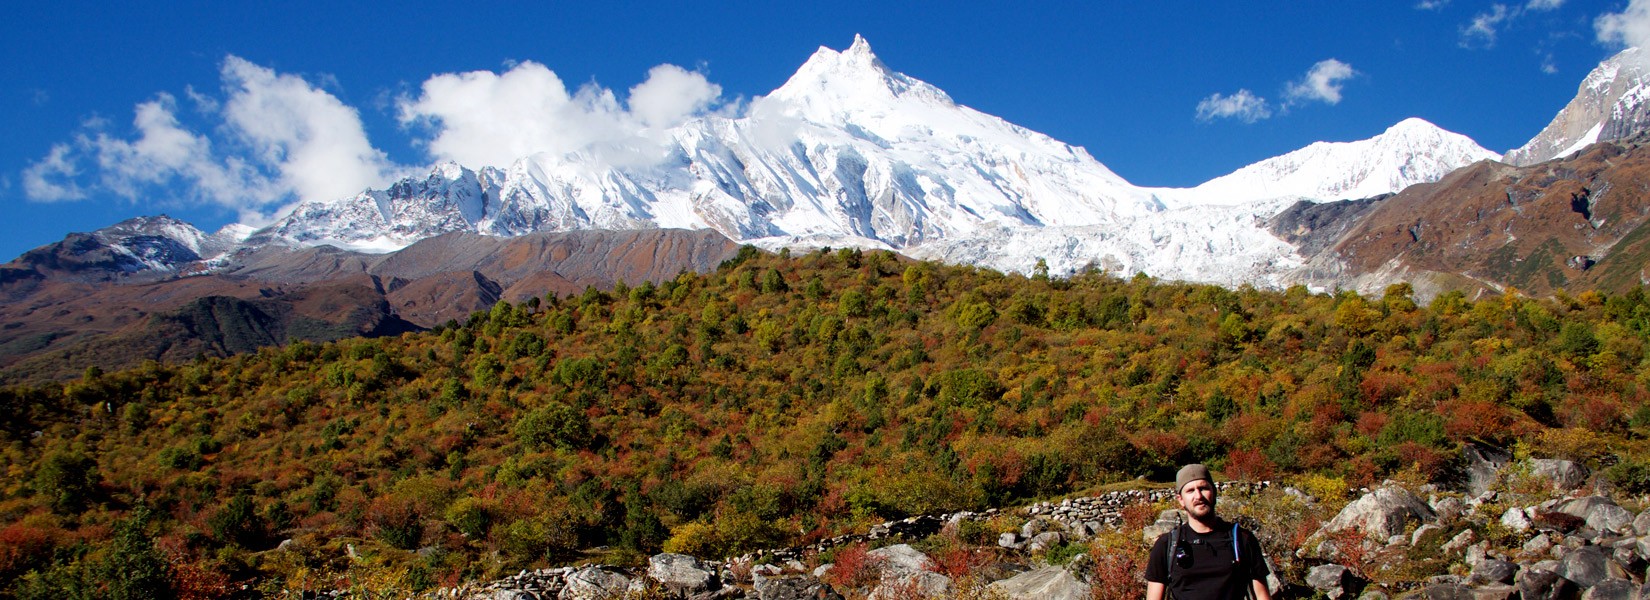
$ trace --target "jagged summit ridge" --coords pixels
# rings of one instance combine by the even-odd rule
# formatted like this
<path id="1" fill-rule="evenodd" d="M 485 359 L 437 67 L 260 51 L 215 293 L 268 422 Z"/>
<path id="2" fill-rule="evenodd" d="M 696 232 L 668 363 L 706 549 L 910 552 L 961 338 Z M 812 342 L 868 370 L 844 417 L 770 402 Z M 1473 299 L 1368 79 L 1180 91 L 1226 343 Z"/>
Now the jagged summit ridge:
<path id="1" fill-rule="evenodd" d="M 1626 49 L 1601 63 L 1583 80 L 1575 96 L 1542 131 L 1521 147 L 1507 152 L 1502 160 L 1512 165 L 1525 166 L 1569 155 L 1592 143 L 1625 139 L 1650 128 L 1650 63 L 1650 55 L 1636 47 Z"/>

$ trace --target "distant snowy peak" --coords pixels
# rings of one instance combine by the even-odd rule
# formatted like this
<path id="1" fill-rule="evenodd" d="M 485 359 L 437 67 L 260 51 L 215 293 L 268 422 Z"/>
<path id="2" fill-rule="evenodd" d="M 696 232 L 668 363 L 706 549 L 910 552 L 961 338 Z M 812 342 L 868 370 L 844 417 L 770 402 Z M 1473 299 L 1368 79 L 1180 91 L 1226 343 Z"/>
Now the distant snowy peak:
<path id="1" fill-rule="evenodd" d="M 1524 166 L 1566 156 L 1596 142 L 1620 140 L 1650 129 L 1650 54 L 1638 48 L 1629 48 L 1602 62 L 1583 80 L 1575 96 L 1544 129 L 1522 147 L 1507 152 L 1502 161 L 1515 165 Z"/>
<path id="2" fill-rule="evenodd" d="M 1419 118 L 1409 118 L 1368 139 L 1350 142 L 1318 142 L 1296 151 L 1256 163 L 1188 190 L 1166 190 L 1159 195 L 1188 204 L 1231 204 L 1271 198 L 1294 197 L 1327 200 L 1362 198 L 1397 192 L 1411 185 L 1436 181 L 1455 169 L 1483 160 L 1499 158 L 1497 154 L 1480 146 L 1468 137 L 1445 130 Z"/>

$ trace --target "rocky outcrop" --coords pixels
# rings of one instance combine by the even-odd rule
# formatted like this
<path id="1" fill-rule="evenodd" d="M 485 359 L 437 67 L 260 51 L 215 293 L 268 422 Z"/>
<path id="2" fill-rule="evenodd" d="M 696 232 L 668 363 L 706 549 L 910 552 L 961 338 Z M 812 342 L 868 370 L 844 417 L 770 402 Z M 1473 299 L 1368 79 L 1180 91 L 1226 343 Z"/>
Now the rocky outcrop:
<path id="1" fill-rule="evenodd" d="M 1351 503 L 1322 528 L 1323 533 L 1333 533 L 1353 528 L 1360 530 L 1368 537 L 1377 541 L 1385 541 L 1404 532 L 1406 525 L 1431 521 L 1437 519 L 1434 510 L 1412 492 L 1395 486 L 1387 486 L 1374 491 Z"/>
<path id="2" fill-rule="evenodd" d="M 1080 580 L 1065 568 L 1057 566 L 1049 566 L 1019 574 L 1010 578 L 992 583 L 987 589 L 1013 600 L 1086 600 L 1092 597 L 1090 585 Z"/>

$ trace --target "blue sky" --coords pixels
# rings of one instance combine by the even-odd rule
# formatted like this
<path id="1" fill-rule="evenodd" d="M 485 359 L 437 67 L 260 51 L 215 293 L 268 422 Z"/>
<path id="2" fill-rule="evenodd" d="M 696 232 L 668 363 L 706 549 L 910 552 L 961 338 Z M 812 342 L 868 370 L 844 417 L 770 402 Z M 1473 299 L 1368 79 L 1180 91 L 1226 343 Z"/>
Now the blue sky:
<path id="1" fill-rule="evenodd" d="M 610 91 L 621 106 L 645 82 L 693 101 L 666 110 L 723 110 L 778 87 L 820 45 L 842 50 L 860 33 L 889 67 L 944 89 L 958 102 L 1081 147 L 1133 184 L 1186 187 L 1313 142 L 1364 139 L 1409 116 L 1426 119 L 1499 152 L 1522 145 L 1572 97 L 1585 73 L 1630 41 L 1650 37 L 1650 0 L 1481 2 L 1458 0 L 1336 2 L 810 3 L 733 2 L 699 3 L 476 2 L 466 3 L 232 2 L 72 2 L 22 3 L 0 25 L 0 120 L 7 134 L 0 141 L 0 261 L 33 247 L 139 215 L 169 213 L 209 230 L 239 219 L 258 219 L 303 196 L 330 193 L 330 187 L 417 171 L 435 161 L 434 133 L 425 121 L 400 118 L 438 75 L 482 71 L 503 74 L 531 63 L 575 96 L 581 88 Z M 1599 18 L 1610 15 L 1625 26 L 1600 33 Z M 345 183 L 320 181 L 335 164 Z"/>

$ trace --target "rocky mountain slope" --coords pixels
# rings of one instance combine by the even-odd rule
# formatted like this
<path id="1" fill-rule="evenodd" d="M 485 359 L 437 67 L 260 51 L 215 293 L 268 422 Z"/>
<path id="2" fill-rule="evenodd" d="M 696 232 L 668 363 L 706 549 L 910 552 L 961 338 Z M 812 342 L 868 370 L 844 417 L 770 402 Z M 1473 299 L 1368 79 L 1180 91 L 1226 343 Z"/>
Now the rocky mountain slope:
<path id="1" fill-rule="evenodd" d="M 1622 142 L 1595 144 L 1569 158 L 1519 168 L 1489 161 L 1456 171 L 1436 184 L 1414 186 L 1364 209 L 1348 227 L 1344 219 L 1328 221 L 1336 226 L 1325 229 L 1284 225 L 1291 220 L 1332 205 L 1302 205 L 1273 220 L 1280 230 L 1294 229 L 1300 248 L 1323 248 L 1311 256 L 1299 277 L 1325 285 L 1332 281 L 1372 290 L 1394 281 L 1411 281 L 1425 297 L 1449 290 L 1500 292 L 1514 288 L 1528 294 L 1547 295 L 1561 289 L 1625 292 L 1644 284 L 1650 252 L 1645 224 L 1650 220 L 1650 199 L 1641 190 L 1650 189 L 1650 149 L 1641 137 Z"/>
<path id="2" fill-rule="evenodd" d="M 1620 140 L 1642 133 L 1650 124 L 1650 72 L 1647 68 L 1650 57 L 1640 48 L 1629 48 L 1604 61 L 1583 80 L 1576 95 L 1541 132 L 1520 148 L 1508 151 L 1502 160 L 1509 164 L 1525 166 L 1570 155 L 1595 142 Z"/>
<path id="3" fill-rule="evenodd" d="M 124 237 L 111 230 L 81 235 L 31 253 L 0 267 L 0 347 L 0 365 L 10 378 L 73 376 L 91 364 L 108 369 L 146 359 L 187 360 L 199 354 L 221 355 L 299 340 L 316 341 L 391 334 L 462 319 L 503 299 L 517 302 L 551 293 L 570 295 L 591 286 L 609 290 L 616 282 L 664 281 L 683 271 L 705 272 L 736 254 L 737 246 L 713 231 L 652 230 L 539 233 L 505 239 L 460 232 L 427 239 L 392 254 L 367 254 L 325 246 L 301 248 L 272 246 L 240 253 L 230 267 L 184 277 L 159 278 L 200 264 L 186 259 L 196 251 L 180 244 L 147 244 L 147 232 Z M 172 264 L 168 269 L 131 270 L 135 248 L 164 248 L 167 253 L 144 254 L 150 265 Z M 194 228 L 165 224 L 187 235 Z"/>

